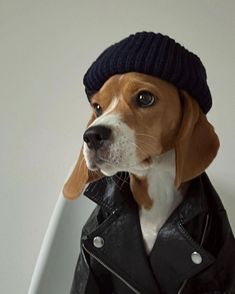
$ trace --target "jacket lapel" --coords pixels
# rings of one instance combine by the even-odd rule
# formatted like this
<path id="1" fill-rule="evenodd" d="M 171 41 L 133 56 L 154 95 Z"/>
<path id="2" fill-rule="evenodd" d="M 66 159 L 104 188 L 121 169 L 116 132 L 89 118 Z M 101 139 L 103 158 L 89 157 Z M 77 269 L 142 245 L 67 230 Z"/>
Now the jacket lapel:
<path id="1" fill-rule="evenodd" d="M 204 222 L 200 221 L 201 225 L 196 228 L 198 237 L 198 240 L 193 239 L 190 233 L 184 227 L 197 217 L 200 219 L 205 219 L 204 216 L 207 215 L 207 205 L 202 182 L 200 176 L 192 181 L 183 201 L 180 205 L 169 218 L 159 232 L 157 238 L 150 256 L 150 262 L 155 275 L 160 284 L 160 288 L 164 289 L 164 293 L 176 293 L 179 289 L 182 283 L 208 267 L 216 260 L 210 253 L 203 249 L 202 245 L 206 227 L 206 221 Z M 199 258 L 199 262 L 195 264 L 193 256 L 195 255 Z"/>
<path id="2" fill-rule="evenodd" d="M 93 255 L 116 274 L 116 276 L 124 280 L 139 293 L 157 294 L 158 285 L 155 279 L 146 253 L 144 247 L 138 216 L 138 207 L 134 201 L 128 185 L 122 186 L 121 190 L 117 187 L 119 187 L 117 183 L 106 182 L 106 192 L 108 191 L 109 197 L 106 198 L 107 194 L 103 189 L 103 188 L 96 186 L 96 194 L 95 199 L 102 202 L 103 207 L 111 213 L 109 215 L 105 220 L 97 229 L 87 236 L 84 245 Z M 98 236 L 104 240 L 104 245 L 100 248 L 96 248 L 93 243 L 94 238 Z M 88 190 L 83 194 L 94 200 L 94 192 L 91 196 Z M 91 185 L 89 189 L 93 189 Z"/>

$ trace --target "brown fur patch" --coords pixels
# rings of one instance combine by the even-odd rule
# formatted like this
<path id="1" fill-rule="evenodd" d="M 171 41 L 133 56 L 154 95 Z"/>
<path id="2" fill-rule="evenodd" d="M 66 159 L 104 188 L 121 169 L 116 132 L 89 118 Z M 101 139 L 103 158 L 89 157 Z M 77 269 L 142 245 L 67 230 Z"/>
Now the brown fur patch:
<path id="1" fill-rule="evenodd" d="M 186 182 L 194 178 L 199 175 L 208 167 L 215 157 L 218 151 L 220 143 L 212 125 L 208 121 L 205 114 L 201 110 L 197 102 L 192 98 L 185 91 L 181 91 L 181 96 L 183 107 L 183 116 L 181 126 L 176 139 L 174 148 L 176 156 L 176 172 L 175 183 L 177 188 L 181 187 L 181 184 Z"/>
<path id="2" fill-rule="evenodd" d="M 148 210 L 151 209 L 152 205 L 153 205 L 153 201 L 149 195 L 148 192 L 148 184 L 147 179 L 143 177 L 143 178 L 138 177 L 135 175 L 131 174 L 130 177 L 130 187 L 134 198 L 140 207 L 143 207 Z"/>

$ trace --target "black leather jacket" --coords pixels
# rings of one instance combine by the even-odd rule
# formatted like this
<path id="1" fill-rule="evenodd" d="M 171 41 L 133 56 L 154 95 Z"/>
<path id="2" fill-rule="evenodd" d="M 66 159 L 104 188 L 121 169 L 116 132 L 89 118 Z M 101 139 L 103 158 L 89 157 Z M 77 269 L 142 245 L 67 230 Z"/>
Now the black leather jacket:
<path id="1" fill-rule="evenodd" d="M 192 180 L 183 201 L 171 215 L 159 232 L 154 246 L 149 256 L 145 252 L 138 215 L 138 208 L 133 198 L 128 184 L 122 176 L 110 178 L 105 178 L 89 185 L 84 194 L 98 204 L 83 229 L 81 240 L 81 251 L 75 272 L 71 294 L 129 294 L 133 293 L 150 294 L 164 293 L 168 294 L 181 293 L 186 294 L 191 293 L 204 294 L 235 293 L 235 240 L 224 208 L 217 194 L 205 173 Z"/>

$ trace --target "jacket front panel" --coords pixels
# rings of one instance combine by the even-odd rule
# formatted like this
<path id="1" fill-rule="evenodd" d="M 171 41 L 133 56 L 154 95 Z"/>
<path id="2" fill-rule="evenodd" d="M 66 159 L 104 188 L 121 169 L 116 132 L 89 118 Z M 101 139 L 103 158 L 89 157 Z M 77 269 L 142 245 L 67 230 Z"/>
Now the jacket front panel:
<path id="1" fill-rule="evenodd" d="M 139 221 L 138 208 L 133 198 L 128 184 L 121 182 L 114 182 L 114 179 L 104 179 L 89 186 L 85 192 L 86 195 L 98 204 L 83 230 L 81 242 L 81 252 L 75 274 L 71 293 L 93 293 L 118 293 L 122 294 L 141 293 L 145 294 L 158 293 L 164 293 L 168 294 L 179 293 L 233 293 L 232 284 L 234 280 L 235 246 L 234 238 L 224 208 L 205 173 L 199 177 L 193 180 L 183 201 L 180 205 L 172 214 L 160 230 L 153 248 L 149 256 L 146 254 Z M 198 264 L 192 263 L 192 255 L 193 251 L 200 255 L 202 262 Z M 104 241 L 99 247 L 94 241 L 96 237 Z"/>

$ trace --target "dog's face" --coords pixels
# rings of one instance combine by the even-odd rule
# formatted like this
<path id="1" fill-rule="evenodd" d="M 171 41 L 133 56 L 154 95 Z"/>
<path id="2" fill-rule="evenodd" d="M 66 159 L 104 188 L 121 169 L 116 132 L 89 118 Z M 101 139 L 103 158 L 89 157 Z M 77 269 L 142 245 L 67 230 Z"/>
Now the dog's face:
<path id="1" fill-rule="evenodd" d="M 121 171 L 125 171 L 139 174 L 149 166 L 152 162 L 153 158 L 173 148 L 174 142 L 179 129 L 181 118 L 181 108 L 179 96 L 176 88 L 172 85 L 159 79 L 142 74 L 136 73 L 128 73 L 121 75 L 115 75 L 108 80 L 100 90 L 100 91 L 91 98 L 91 105 L 93 109 L 93 121 L 84 134 L 84 146 L 83 151 L 87 166 L 91 170 L 95 170 L 99 169 L 102 173 L 109 176 Z"/>
<path id="2" fill-rule="evenodd" d="M 209 165 L 216 155 L 219 145 L 219 141 L 214 129 L 200 109 L 198 103 L 184 91 L 178 89 L 169 83 L 154 77 L 138 73 L 127 73 L 120 75 L 115 75 L 109 78 L 100 90 L 90 99 L 92 108 L 92 116 L 83 137 L 84 141 L 83 147 L 76 165 L 63 190 L 65 197 L 73 199 L 79 196 L 84 188 L 85 184 L 96 180 L 105 175 L 111 176 L 120 171 L 125 171 L 141 177 L 152 163 L 154 159 L 170 149 L 175 150 L 175 184 L 178 189 L 182 184 L 201 174 Z"/>

